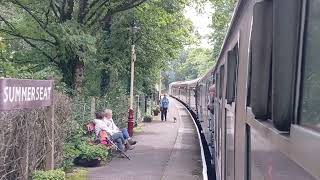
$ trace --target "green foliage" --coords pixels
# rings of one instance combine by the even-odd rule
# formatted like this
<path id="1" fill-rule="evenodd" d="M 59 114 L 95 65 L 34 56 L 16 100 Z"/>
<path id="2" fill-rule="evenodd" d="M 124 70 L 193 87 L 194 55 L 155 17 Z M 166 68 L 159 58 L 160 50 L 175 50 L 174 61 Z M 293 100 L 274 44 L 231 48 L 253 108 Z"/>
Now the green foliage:
<path id="1" fill-rule="evenodd" d="M 228 30 L 233 11 L 236 4 L 237 0 L 210 0 L 213 6 L 213 10 L 212 23 L 213 33 L 211 38 L 213 43 L 213 58 L 216 59 L 218 58 L 219 54 L 223 44 L 224 39 Z"/>
<path id="2" fill-rule="evenodd" d="M 184 45 L 192 43 L 195 38 L 191 36 L 192 28 L 191 22 L 185 19 L 183 12 L 185 6 L 194 1 L 186 0 L 158 0 L 154 1 L 140 0 L 133 1 L 121 0 L 108 3 L 101 1 L 88 1 L 87 10 L 82 9 L 81 1 L 71 1 L 74 5 L 66 4 L 61 0 L 55 1 L 55 6 L 51 6 L 51 1 L 11 1 L 5 0 L 0 10 L 1 18 L 6 20 L 0 27 L 0 31 L 6 38 L 15 39 L 8 42 L 16 53 L 12 61 L 5 63 L 6 74 L 15 77 L 21 74 L 26 77 L 42 77 L 48 74 L 53 75 L 63 82 L 60 87 L 64 87 L 64 91 L 70 94 L 79 95 L 75 91 L 75 84 L 84 85 L 84 95 L 93 96 L 105 95 L 105 89 L 112 88 L 113 84 L 120 82 L 128 85 L 128 78 L 130 71 L 130 65 L 132 33 L 129 29 L 133 20 L 137 22 L 139 29 L 134 39 L 136 46 L 137 58 L 135 72 L 135 88 L 140 92 L 151 93 L 155 84 L 159 79 L 159 72 L 167 66 L 168 62 L 178 57 Z M 84 64 L 84 81 L 76 78 L 77 66 Z M 101 78 L 101 72 L 106 72 L 107 80 Z M 100 89 L 104 89 L 101 94 Z M 98 86 L 106 86 L 103 88 Z"/>
<path id="3" fill-rule="evenodd" d="M 153 118 L 151 115 L 146 115 L 145 117 L 144 115 L 143 121 L 146 122 L 152 122 Z"/>
<path id="4" fill-rule="evenodd" d="M 171 63 L 170 66 L 171 70 L 163 74 L 164 78 L 163 82 L 167 87 L 169 83 L 176 81 L 187 80 L 189 80 L 198 78 L 206 74 L 207 73 L 209 69 L 213 68 L 215 62 L 212 58 L 212 51 L 211 49 L 203 48 L 197 47 L 199 48 L 193 48 L 187 49 L 181 53 L 179 58 Z"/>
<path id="5" fill-rule="evenodd" d="M 170 70 L 164 74 L 164 81 L 166 85 L 174 81 L 188 80 L 195 79 L 204 75 L 207 71 L 213 67 L 218 57 L 223 44 L 224 39 L 226 35 L 231 18 L 233 10 L 237 1 L 238 0 L 210 0 L 213 6 L 212 25 L 213 33 L 211 37 L 213 45 L 213 49 L 199 48 L 193 48 L 185 50 L 181 53 L 179 58 L 176 58 L 176 60 L 170 63 L 171 70 Z"/>
<path id="6" fill-rule="evenodd" d="M 127 93 L 124 87 L 120 81 L 109 88 L 109 90 L 105 96 L 98 99 L 97 100 L 97 110 L 103 111 L 108 108 L 112 110 L 113 112 L 113 119 L 119 128 L 122 128 L 127 126 L 128 106 L 128 96 L 124 95 L 127 94 Z"/>
<path id="7" fill-rule="evenodd" d="M 12 62 L 13 57 L 14 53 L 14 52 L 11 51 L 9 46 L 3 40 L 3 36 L 2 38 L 0 33 L 0 77 L 12 77 L 17 76 L 18 72 L 15 67 L 13 63 Z"/>
<path id="8" fill-rule="evenodd" d="M 160 107 L 159 106 L 155 106 L 152 108 L 153 114 L 153 115 L 157 116 L 160 112 Z"/>
<path id="9" fill-rule="evenodd" d="M 76 147 L 79 149 L 80 153 L 78 157 L 82 159 L 91 160 L 96 160 L 94 159 L 102 160 L 106 160 L 108 156 L 108 152 L 105 146 L 100 144 L 98 145 L 89 144 L 88 142 L 82 142 Z"/>
<path id="10" fill-rule="evenodd" d="M 78 170 L 74 170 L 73 172 L 66 175 L 66 180 L 87 180 L 87 177 L 88 171 L 84 169 L 76 169 Z"/>
<path id="11" fill-rule="evenodd" d="M 101 92 L 100 93 L 101 81 L 101 68 L 97 62 L 93 62 L 89 64 L 91 65 L 87 65 L 85 69 L 85 78 L 86 76 L 84 83 L 84 94 L 87 96 L 91 96 L 95 97 L 100 96 Z"/>
<path id="12" fill-rule="evenodd" d="M 33 173 L 33 175 L 32 179 L 35 180 L 65 180 L 65 175 L 64 171 L 60 170 L 62 169 L 58 169 L 56 170 L 52 170 L 46 171 L 38 170 Z"/>
<path id="13" fill-rule="evenodd" d="M 188 80 L 195 79 L 204 75 L 208 70 L 212 68 L 214 64 L 214 60 L 212 58 L 212 52 L 210 49 L 202 48 L 194 48 L 192 49 L 191 49 L 186 52 L 186 56 L 180 56 L 182 57 L 180 66 L 176 71 L 176 72 L 178 76 L 177 78 L 181 80 Z"/>
<path id="14" fill-rule="evenodd" d="M 65 170 L 69 170 L 74 164 L 73 163 L 74 159 L 80 155 L 80 150 L 75 147 L 75 144 L 70 143 L 66 143 L 63 150 L 64 154 L 64 160 L 62 164 L 62 168 Z"/>
<path id="15" fill-rule="evenodd" d="M 106 151 L 99 146 L 88 145 L 88 140 L 93 138 L 87 135 L 83 126 L 91 120 L 90 108 L 92 96 L 96 98 L 97 110 L 112 109 L 115 122 L 119 127 L 126 127 L 128 111 L 128 101 L 127 96 L 129 88 L 131 45 L 133 39 L 135 43 L 137 59 L 135 65 L 135 94 L 151 94 L 154 90 L 154 86 L 159 80 L 160 71 L 166 68 L 169 62 L 178 58 L 183 47 L 194 42 L 194 37 L 190 34 L 193 30 L 191 22 L 184 17 L 183 12 L 186 5 L 195 1 L 187 0 L 137 0 L 133 1 L 119 0 L 106 3 L 102 0 L 88 1 L 88 7 L 83 9 L 81 1 L 67 1 L 75 4 L 66 3 L 62 0 L 51 1 L 21 0 L 14 1 L 2 0 L 0 8 L 0 55 L 0 76 L 11 77 L 44 79 L 49 75 L 54 75 L 56 88 L 66 94 L 73 95 L 72 108 L 72 114 L 74 122 L 64 147 L 64 156 L 65 160 L 62 166 L 66 169 L 70 168 L 75 157 L 90 158 L 99 157 L 103 159 L 107 156 Z M 78 82 L 75 76 L 78 65 L 84 65 L 84 80 Z M 130 27 L 134 19 L 139 27 L 134 37 Z M 76 82 L 85 87 L 81 93 L 76 92 L 75 87 Z M 106 72 L 108 80 L 103 80 L 100 72 Z M 102 87 L 106 83 L 106 91 L 101 92 Z"/>
<path id="16" fill-rule="evenodd" d="M 94 135 L 90 136 L 86 134 L 86 131 L 82 128 L 78 128 L 67 141 L 64 146 L 64 160 L 62 166 L 65 170 L 69 170 L 73 165 L 74 160 L 77 158 L 89 160 L 93 160 L 97 159 L 102 161 L 106 160 L 108 156 L 108 152 L 105 146 L 103 145 L 97 145 L 90 143 L 94 141 Z"/>

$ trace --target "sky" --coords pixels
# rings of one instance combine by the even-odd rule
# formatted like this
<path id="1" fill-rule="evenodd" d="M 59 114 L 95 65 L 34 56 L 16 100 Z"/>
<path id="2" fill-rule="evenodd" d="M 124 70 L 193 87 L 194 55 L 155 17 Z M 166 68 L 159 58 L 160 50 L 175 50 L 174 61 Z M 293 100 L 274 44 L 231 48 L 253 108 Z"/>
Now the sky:
<path id="1" fill-rule="evenodd" d="M 209 37 L 212 33 L 213 32 L 212 28 L 208 27 L 212 24 L 212 20 L 211 20 L 213 9 L 210 3 L 207 3 L 201 11 L 202 12 L 198 12 L 194 7 L 190 6 L 186 7 L 184 14 L 185 16 L 193 22 L 193 25 L 196 31 L 200 34 L 201 38 L 201 42 L 199 46 L 202 47 L 208 48 L 212 47 L 210 43 Z"/>

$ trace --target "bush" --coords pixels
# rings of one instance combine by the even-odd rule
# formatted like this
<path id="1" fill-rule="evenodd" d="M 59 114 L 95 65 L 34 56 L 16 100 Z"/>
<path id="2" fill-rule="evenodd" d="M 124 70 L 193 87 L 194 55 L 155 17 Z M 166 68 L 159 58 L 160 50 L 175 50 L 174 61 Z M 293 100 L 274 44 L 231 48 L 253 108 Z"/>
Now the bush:
<path id="1" fill-rule="evenodd" d="M 158 106 L 156 106 L 152 108 L 153 113 L 156 117 L 160 112 L 160 107 Z"/>
<path id="2" fill-rule="evenodd" d="M 107 160 L 108 154 L 108 152 L 105 146 L 100 144 L 98 145 L 90 144 L 86 141 L 85 141 L 83 142 L 82 142 L 78 145 L 76 147 L 79 154 L 74 160 L 74 163 L 81 166 L 88 167 L 94 167 L 99 165 L 101 161 L 103 161 Z"/>
<path id="3" fill-rule="evenodd" d="M 71 169 L 74 164 L 74 159 L 80 155 L 80 150 L 76 148 L 74 144 L 68 143 L 69 144 L 65 144 L 64 149 L 64 155 L 63 153 L 64 160 L 62 164 L 62 168 L 67 171 Z"/>
<path id="4" fill-rule="evenodd" d="M 78 146 L 80 153 L 78 157 L 81 159 L 92 160 L 106 160 L 108 155 L 108 152 L 105 146 L 100 144 L 98 145 L 94 145 L 90 144 L 87 142 L 83 142 Z"/>
<path id="5" fill-rule="evenodd" d="M 64 171 L 60 170 L 62 169 L 58 169 L 56 170 L 51 170 L 47 171 L 37 170 L 33 173 L 33 175 L 32 179 L 35 180 L 65 180 L 65 175 Z"/>
<path id="6" fill-rule="evenodd" d="M 46 108 L 39 108 L 35 109 L 29 109 L 8 111 L 0 113 L 0 128 L 1 126 L 0 135 L 0 179 L 18 179 L 23 176 L 23 174 L 26 170 L 24 166 L 20 166 L 24 159 L 28 159 L 29 166 L 28 167 L 28 174 L 32 174 L 33 171 L 37 169 L 44 169 L 45 162 L 43 157 L 48 153 L 47 142 L 48 144 L 47 135 L 48 135 L 47 128 L 49 122 L 46 113 Z M 56 167 L 60 166 L 63 159 L 63 147 L 66 138 L 68 138 L 73 127 L 73 121 L 71 118 L 71 103 L 69 98 L 56 91 L 54 95 L 55 103 L 55 129 L 54 138 L 55 145 L 54 149 L 55 151 L 54 158 Z M 29 151 L 26 153 L 27 147 Z"/>
<path id="7" fill-rule="evenodd" d="M 143 121 L 146 122 L 152 122 L 153 118 L 153 117 L 149 115 L 145 115 L 147 116 L 144 116 Z"/>

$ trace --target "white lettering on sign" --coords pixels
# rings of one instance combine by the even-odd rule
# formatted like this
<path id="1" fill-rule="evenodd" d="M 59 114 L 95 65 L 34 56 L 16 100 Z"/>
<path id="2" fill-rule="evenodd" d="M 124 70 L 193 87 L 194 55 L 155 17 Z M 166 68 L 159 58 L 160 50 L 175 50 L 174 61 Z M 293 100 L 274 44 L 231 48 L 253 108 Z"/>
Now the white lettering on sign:
<path id="1" fill-rule="evenodd" d="M 16 102 L 31 101 L 46 100 L 50 100 L 51 94 L 51 87 L 17 87 L 5 86 L 4 89 L 4 96 L 3 101 L 4 103 L 11 102 Z"/>
<path id="2" fill-rule="evenodd" d="M 4 90 L 4 98 L 3 102 L 5 102 L 5 104 L 8 100 L 9 99 L 8 94 L 8 87 L 5 87 Z"/>
<path id="3" fill-rule="evenodd" d="M 16 95 L 15 93 L 16 97 L 15 95 L 15 101 L 16 101 L 20 102 L 21 100 L 21 87 L 17 87 L 16 90 Z"/>

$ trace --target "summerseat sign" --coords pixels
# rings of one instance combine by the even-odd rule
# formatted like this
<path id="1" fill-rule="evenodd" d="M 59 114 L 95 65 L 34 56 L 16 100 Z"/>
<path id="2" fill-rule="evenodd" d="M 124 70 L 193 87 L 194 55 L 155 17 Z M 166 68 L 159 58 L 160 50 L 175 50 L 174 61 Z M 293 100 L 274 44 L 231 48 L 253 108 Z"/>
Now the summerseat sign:
<path id="1" fill-rule="evenodd" d="M 52 102 L 53 82 L 52 80 L 31 80 L 9 79 L 0 79 L 0 110 L 24 109 L 37 108 L 42 107 L 51 106 Z"/>

